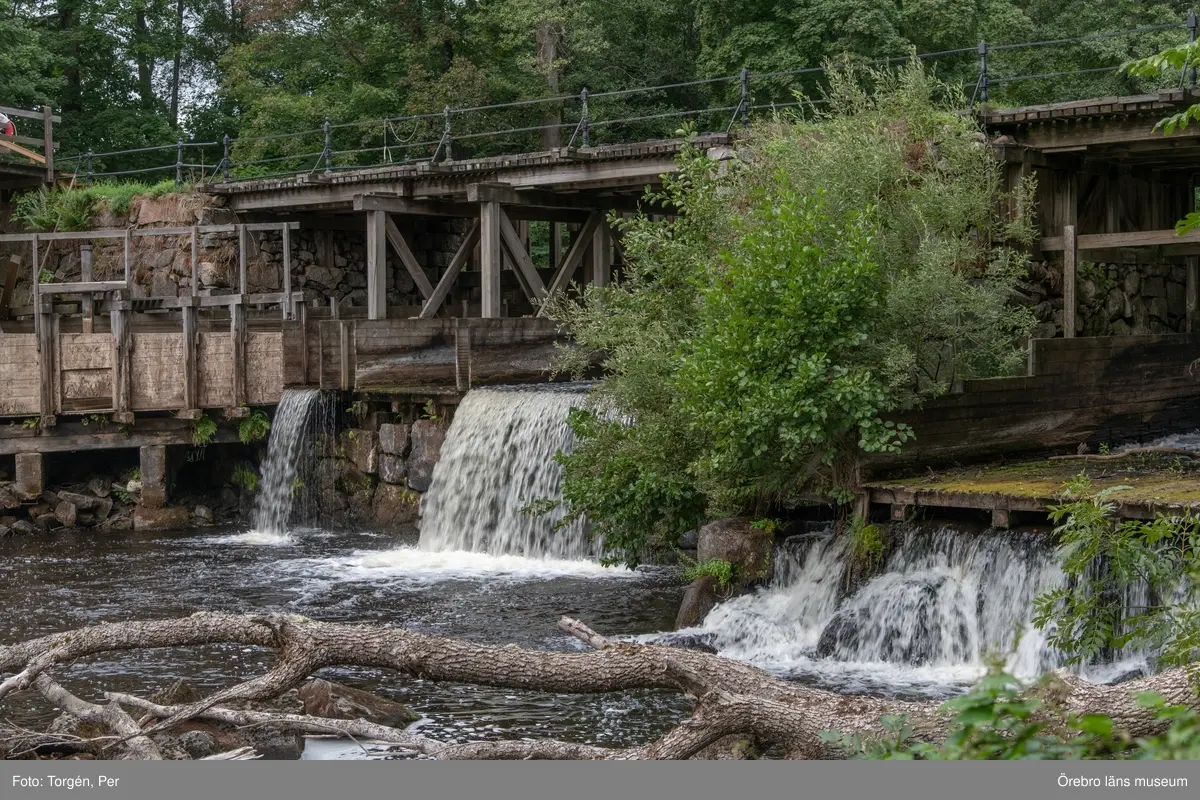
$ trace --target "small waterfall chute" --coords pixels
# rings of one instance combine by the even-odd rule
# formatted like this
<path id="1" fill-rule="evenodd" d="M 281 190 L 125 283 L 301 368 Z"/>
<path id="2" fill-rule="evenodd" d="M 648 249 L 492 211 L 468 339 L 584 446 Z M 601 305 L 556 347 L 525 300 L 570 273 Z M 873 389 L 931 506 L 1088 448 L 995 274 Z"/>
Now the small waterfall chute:
<path id="1" fill-rule="evenodd" d="M 286 537 L 295 511 L 295 500 L 303 486 L 303 477 L 316 445 L 318 435 L 333 437 L 333 402 L 319 389 L 285 389 L 276 412 L 269 437 L 267 458 L 263 466 L 253 515 L 251 536 L 267 540 Z"/>
<path id="2" fill-rule="evenodd" d="M 569 409 L 582 405 L 586 399 L 585 384 L 557 384 L 550 386 L 471 390 L 457 409 L 442 449 L 441 458 L 434 470 L 430 488 L 421 501 L 420 548 L 431 552 L 464 551 L 493 555 L 580 561 L 594 556 L 594 547 L 581 520 L 559 527 L 561 511 L 535 515 L 527 510 L 532 502 L 560 497 L 561 466 L 553 459 L 559 450 L 570 451 L 572 436 L 567 420 Z"/>

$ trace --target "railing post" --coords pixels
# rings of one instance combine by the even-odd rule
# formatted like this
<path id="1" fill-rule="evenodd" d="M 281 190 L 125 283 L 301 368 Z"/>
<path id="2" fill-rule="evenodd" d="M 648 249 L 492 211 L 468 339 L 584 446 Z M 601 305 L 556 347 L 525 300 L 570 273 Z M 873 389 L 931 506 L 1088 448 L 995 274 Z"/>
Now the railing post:
<path id="1" fill-rule="evenodd" d="M 444 144 L 444 151 L 443 160 L 452 160 L 452 149 L 453 139 L 451 127 L 451 108 L 448 106 L 444 106 L 444 128 L 442 140 L 442 144 Z M 442 145 L 439 145 L 440 150 Z"/>
<path id="2" fill-rule="evenodd" d="M 749 92 L 750 72 L 748 67 L 743 67 L 741 71 L 740 80 L 740 95 L 738 112 L 741 118 L 741 122 L 743 126 L 748 126 L 749 96 Z"/>
<path id="3" fill-rule="evenodd" d="M 331 121 L 326 117 L 323 128 L 324 132 L 324 144 L 323 155 L 325 167 L 325 173 L 329 175 L 332 171 L 331 164 L 332 147 L 331 138 Z"/>
<path id="4" fill-rule="evenodd" d="M 92 182 L 93 178 L 93 152 L 91 148 L 89 148 L 86 158 L 86 165 L 87 163 L 86 171 L 87 179 L 89 186 Z"/>
<path id="5" fill-rule="evenodd" d="M 231 140 L 230 135 L 226 134 L 223 137 L 223 148 L 222 171 L 224 182 L 229 182 L 230 172 L 230 162 Z"/>
<path id="6" fill-rule="evenodd" d="M 981 40 L 978 47 L 980 68 L 979 83 L 979 93 L 980 101 L 984 103 L 988 102 L 989 96 L 988 57 L 988 46 L 985 40 Z"/>
<path id="7" fill-rule="evenodd" d="M 53 128 L 53 116 L 51 107 L 48 104 L 43 107 L 43 126 L 44 148 L 46 175 L 46 182 L 52 184 L 55 180 Z"/>
<path id="8" fill-rule="evenodd" d="M 588 91 L 585 86 L 581 91 L 580 95 L 581 103 L 581 117 L 580 128 L 582 147 L 589 147 L 589 126 L 590 128 L 588 101 Z"/>
<path id="9" fill-rule="evenodd" d="M 177 149 L 176 172 L 175 183 L 177 187 L 182 185 L 183 161 L 183 143 L 182 138 L 177 138 Z"/>

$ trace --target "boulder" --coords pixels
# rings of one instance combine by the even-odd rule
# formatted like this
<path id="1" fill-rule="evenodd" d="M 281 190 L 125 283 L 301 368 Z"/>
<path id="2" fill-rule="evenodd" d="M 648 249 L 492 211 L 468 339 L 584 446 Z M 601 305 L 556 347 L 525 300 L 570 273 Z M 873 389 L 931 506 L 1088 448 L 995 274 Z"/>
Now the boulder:
<path id="1" fill-rule="evenodd" d="M 419 420 L 413 423 L 411 430 L 411 451 L 408 461 L 408 476 L 407 480 L 409 488 L 422 492 L 427 491 L 431 483 L 434 467 L 440 459 L 442 445 L 445 439 L 446 429 L 439 423 L 432 420 Z"/>
<path id="2" fill-rule="evenodd" d="M 368 475 L 378 473 L 379 455 L 379 435 L 372 431 L 360 429 L 352 429 L 345 432 L 342 437 L 342 445 L 346 458 L 351 461 L 359 472 Z"/>
<path id="3" fill-rule="evenodd" d="M 19 497 L 7 488 L 0 488 L 0 510 L 12 510 L 20 507 L 22 503 Z"/>
<path id="4" fill-rule="evenodd" d="M 103 521 L 107 519 L 113 508 L 113 499 L 107 498 L 100 498 L 96 506 L 92 509 L 92 513 L 97 521 Z"/>
<path id="5" fill-rule="evenodd" d="M 217 740 L 210 732 L 201 730 L 189 730 L 179 735 L 178 742 L 181 747 L 192 759 L 197 760 L 216 754 L 220 750 Z"/>
<path id="6" fill-rule="evenodd" d="M 289 732 L 265 726 L 255 727 L 240 728 L 237 734 L 265 760 L 297 760 L 301 758 L 305 741 L 303 735 Z"/>
<path id="7" fill-rule="evenodd" d="M 380 448 L 383 453 L 402 457 L 409 453 L 409 442 L 410 426 L 405 424 L 395 424 L 387 423 L 379 426 L 379 440 Z"/>
<path id="8" fill-rule="evenodd" d="M 1138 296 L 1141 285 L 1141 277 L 1139 272 L 1135 269 L 1130 269 L 1125 275 L 1123 281 L 1123 289 L 1125 294 L 1131 296 Z"/>
<path id="9" fill-rule="evenodd" d="M 1147 305 L 1149 314 L 1152 319 L 1164 323 L 1168 321 L 1169 317 L 1169 310 L 1167 300 L 1163 297 L 1153 297 Z"/>
<path id="10" fill-rule="evenodd" d="M 197 505 L 193 511 L 193 515 L 196 521 L 201 524 L 208 525 L 214 523 L 214 513 L 209 507 L 202 505 Z"/>
<path id="11" fill-rule="evenodd" d="M 10 527 L 10 529 L 13 534 L 22 534 L 26 535 L 38 533 L 38 527 L 28 520 L 21 519 L 14 522 Z"/>
<path id="12" fill-rule="evenodd" d="M 11 528 L 6 525 L 0 524 L 0 538 L 6 537 L 12 534 Z"/>
<path id="13" fill-rule="evenodd" d="M 374 516 L 373 501 L 375 492 L 373 486 L 349 494 L 347 498 L 349 513 L 351 519 L 362 522 L 370 521 Z"/>
<path id="14" fill-rule="evenodd" d="M 66 491 L 58 491 L 58 501 L 66 501 L 72 503 L 80 510 L 91 510 L 100 506 L 102 501 L 101 498 L 74 492 Z"/>
<path id="15" fill-rule="evenodd" d="M 1123 293 L 1118 289 L 1114 287 L 1108 293 L 1105 299 L 1105 313 L 1109 321 L 1114 321 L 1121 318 L 1125 315 L 1126 299 Z"/>
<path id="16" fill-rule="evenodd" d="M 675 623 L 675 629 L 689 628 L 699 625 L 716 604 L 718 599 L 717 591 L 719 587 L 717 579 L 712 576 L 702 576 L 690 584 L 686 591 L 677 615 Z"/>
<path id="17" fill-rule="evenodd" d="M 338 719 L 363 719 L 381 725 L 402 729 L 418 719 L 418 715 L 403 704 L 389 700 L 372 693 L 320 679 L 313 679 L 299 688 L 298 694 L 303 704 L 303 714 Z"/>
<path id="18" fill-rule="evenodd" d="M 55 508 L 54 515 L 57 520 L 65 527 L 75 527 L 78 512 L 78 508 L 75 503 L 64 499 L 59 502 Z"/>
<path id="19" fill-rule="evenodd" d="M 34 518 L 34 522 L 39 530 L 48 532 L 64 526 L 54 512 L 50 511 L 38 515 Z"/>
<path id="20" fill-rule="evenodd" d="M 229 287 L 229 271 L 216 263 L 209 261 L 202 261 L 198 263 L 198 277 L 201 286 L 208 287 L 218 287 L 225 288 Z"/>
<path id="21" fill-rule="evenodd" d="M 751 526 L 751 521 L 743 517 L 733 517 L 708 523 L 701 528 L 698 535 L 697 550 L 697 560 L 703 562 L 713 559 L 720 559 L 728 562 L 734 566 L 735 580 L 735 589 L 739 591 L 762 582 L 770 577 L 771 561 L 774 539 L 771 533 Z"/>
<path id="22" fill-rule="evenodd" d="M 403 485 L 407 474 L 407 464 L 403 457 L 386 453 L 379 455 L 379 477 L 385 483 Z"/>
<path id="23" fill-rule="evenodd" d="M 171 507 L 149 508 L 140 505 L 134 508 L 133 519 L 133 529 L 137 531 L 151 531 L 185 527 L 190 521 L 191 517 L 188 509 L 181 507 Z"/>
<path id="24" fill-rule="evenodd" d="M 383 527 L 395 527 L 415 522 L 419 515 L 419 499 L 414 492 L 399 485 L 388 483 L 381 483 L 375 491 L 373 502 L 373 511 L 375 522 Z"/>

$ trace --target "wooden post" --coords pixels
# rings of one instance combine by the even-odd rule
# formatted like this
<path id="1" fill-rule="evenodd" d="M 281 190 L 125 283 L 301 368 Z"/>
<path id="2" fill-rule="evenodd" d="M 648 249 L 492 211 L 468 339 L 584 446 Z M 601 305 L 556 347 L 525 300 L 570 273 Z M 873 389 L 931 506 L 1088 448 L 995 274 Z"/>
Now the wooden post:
<path id="1" fill-rule="evenodd" d="M 239 294 L 244 295 L 248 293 L 248 232 L 245 224 L 239 224 L 237 229 L 238 233 L 239 279 Z"/>
<path id="2" fill-rule="evenodd" d="M 113 374 L 113 395 L 114 421 L 120 424 L 129 424 L 133 422 L 133 415 L 131 411 L 131 333 L 130 304 L 124 292 L 115 295 L 111 307 L 111 321 L 114 349 Z"/>
<path id="3" fill-rule="evenodd" d="M 56 382 L 58 339 L 57 315 L 44 311 L 45 301 L 39 298 L 39 304 L 36 313 L 41 319 L 38 335 L 39 341 L 40 403 L 40 426 L 46 428 L 54 426 L 57 411 Z"/>
<path id="4" fill-rule="evenodd" d="M 285 222 L 281 227 L 282 265 L 283 279 L 282 284 L 285 297 L 282 307 L 282 315 L 285 320 L 295 318 L 295 311 L 292 296 L 291 251 L 290 224 Z"/>
<path id="5" fill-rule="evenodd" d="M 1197 331 L 1198 324 L 1198 314 L 1200 314 L 1200 256 L 1186 256 L 1186 282 L 1185 295 L 1186 317 L 1186 332 L 1193 333 Z"/>
<path id="6" fill-rule="evenodd" d="M 471 333 L 469 320 L 460 318 L 456 321 L 455 332 L 455 367 L 456 389 L 460 394 L 469 391 L 471 382 Z"/>
<path id="7" fill-rule="evenodd" d="M 339 387 L 344 391 L 349 391 L 352 387 L 350 361 L 350 341 L 352 333 L 351 325 L 353 321 L 347 320 L 341 320 L 339 326 L 339 356 L 340 376 Z"/>
<path id="8" fill-rule="evenodd" d="M 608 285 L 611 280 L 612 254 L 612 241 L 607 222 L 602 222 L 596 227 L 593 237 L 591 252 L 592 256 L 592 278 L 594 285 L 602 287 Z"/>
<path id="9" fill-rule="evenodd" d="M 1072 225 L 1065 225 L 1063 236 L 1064 247 L 1063 270 L 1063 334 L 1065 338 L 1074 338 L 1076 333 L 1076 274 L 1077 246 L 1076 227 Z"/>
<path id="10" fill-rule="evenodd" d="M 31 298 L 33 302 L 33 313 L 35 334 L 38 335 L 37 344 L 40 350 L 41 342 L 40 336 L 41 318 L 40 262 L 39 251 L 39 238 L 36 233 L 31 236 Z"/>
<path id="11" fill-rule="evenodd" d="M 485 202 L 480 204 L 480 250 L 481 266 L 482 310 L 481 317 L 486 318 L 498 318 L 502 317 L 501 292 L 501 263 L 502 253 L 500 216 L 502 207 L 496 202 Z"/>
<path id="12" fill-rule="evenodd" d="M 94 296 L 90 293 L 84 293 L 82 300 L 82 333 L 91 335 L 94 331 Z M 81 281 L 86 283 L 93 280 L 93 249 L 91 244 L 84 242 L 80 247 Z"/>
<path id="13" fill-rule="evenodd" d="M 562 223 L 552 222 L 549 224 L 550 232 L 550 266 L 552 270 L 557 270 L 561 263 L 563 254 L 562 243 Z"/>
<path id="14" fill-rule="evenodd" d="M 198 232 L 198 226 L 192 226 L 190 236 L 190 272 L 191 278 L 189 295 L 192 297 L 197 297 L 199 293 L 198 258 L 199 253 Z"/>
<path id="15" fill-rule="evenodd" d="M 299 319 L 302 343 L 301 342 L 302 356 L 302 381 L 304 385 L 308 385 L 309 381 L 308 361 L 309 345 L 309 338 L 307 313 L 308 309 L 307 304 L 302 303 L 299 308 Z"/>
<path id="16" fill-rule="evenodd" d="M 240 408 L 246 401 L 246 366 L 245 362 L 246 352 L 246 325 L 244 299 L 244 294 L 233 299 L 229 307 L 230 311 L 231 336 L 232 342 L 232 368 L 233 372 L 231 408 Z"/>
<path id="17" fill-rule="evenodd" d="M 124 279 L 126 283 L 126 288 L 131 288 L 132 271 L 131 260 L 132 232 L 129 228 L 124 231 L 123 244 L 123 265 Z"/>
<path id="18" fill-rule="evenodd" d="M 46 183 L 53 184 L 55 180 L 54 148 L 53 133 L 53 118 L 51 106 L 43 106 L 43 124 L 44 150 L 46 174 Z"/>
<path id="19" fill-rule="evenodd" d="M 199 409 L 198 396 L 198 370 L 197 355 L 198 333 L 198 311 L 193 297 L 179 299 L 181 304 L 184 363 L 183 388 L 184 392 L 184 411 Z"/>
<path id="20" fill-rule="evenodd" d="M 367 280 L 367 315 L 369 320 L 380 320 L 387 318 L 387 274 L 386 251 L 387 244 L 386 227 L 387 219 L 385 211 L 368 211 L 367 216 L 367 256 L 366 260 Z"/>

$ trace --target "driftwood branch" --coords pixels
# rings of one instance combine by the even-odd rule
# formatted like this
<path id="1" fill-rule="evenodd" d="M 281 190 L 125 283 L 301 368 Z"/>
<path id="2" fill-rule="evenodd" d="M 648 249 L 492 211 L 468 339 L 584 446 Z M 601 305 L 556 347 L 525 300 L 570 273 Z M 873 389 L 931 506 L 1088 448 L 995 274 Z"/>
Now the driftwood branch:
<path id="1" fill-rule="evenodd" d="M 848 696 L 788 682 L 741 662 L 699 651 L 611 640 L 577 620 L 563 618 L 558 627 L 593 648 L 582 652 L 550 652 L 456 640 L 403 629 L 320 622 L 293 615 L 249 616 L 206 612 L 181 619 L 106 624 L 0 647 L 0 672 L 37 673 L 32 684 L 65 712 L 96 720 L 114 732 L 129 753 L 152 759 L 156 750 L 148 735 L 169 730 L 194 717 L 240 726 L 269 725 L 298 733 L 337 734 L 387 743 L 436 758 L 682 759 L 692 757 L 725 737 L 736 735 L 779 747 L 792 758 L 838 758 L 844 753 L 820 737 L 827 730 L 883 736 L 882 716 L 905 714 L 917 737 L 936 742 L 945 737 L 949 720 L 938 701 L 917 702 L 865 696 Z M 652 688 L 684 692 L 697 698 L 693 714 L 658 740 L 642 747 L 618 749 L 553 741 L 495 741 L 448 745 L 365 721 L 229 709 L 228 702 L 270 699 L 298 685 L 316 670 L 334 666 L 353 666 L 389 670 L 401 676 L 556 693 L 597 693 Z M 220 643 L 272 648 L 279 653 L 270 672 L 187 705 L 159 705 L 129 695 L 111 694 L 105 707 L 89 704 L 64 691 L 44 672 L 55 664 L 101 654 L 145 648 L 194 646 Z M 1065 674 L 1055 695 L 1062 713 L 1106 713 L 1134 737 L 1160 732 L 1165 725 L 1133 700 L 1138 691 L 1155 691 L 1172 703 L 1196 706 L 1197 699 L 1183 668 L 1114 686 L 1092 685 Z M 159 721 L 143 731 L 120 706 L 136 709 Z"/>

